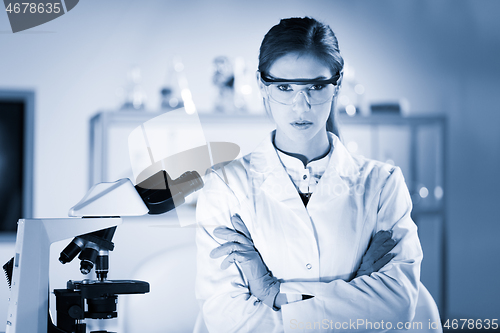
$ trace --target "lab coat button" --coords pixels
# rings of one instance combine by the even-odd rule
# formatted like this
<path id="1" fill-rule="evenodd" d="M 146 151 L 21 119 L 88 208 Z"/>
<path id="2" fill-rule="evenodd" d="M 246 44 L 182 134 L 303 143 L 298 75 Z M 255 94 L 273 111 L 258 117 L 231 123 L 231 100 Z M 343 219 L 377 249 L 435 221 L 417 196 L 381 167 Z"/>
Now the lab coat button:
<path id="1" fill-rule="evenodd" d="M 309 271 L 312 267 L 312 266 L 309 262 L 307 265 L 306 263 L 306 267 Z"/>
<path id="2" fill-rule="evenodd" d="M 307 179 L 307 175 L 304 175 L 303 178 L 305 181 Z"/>

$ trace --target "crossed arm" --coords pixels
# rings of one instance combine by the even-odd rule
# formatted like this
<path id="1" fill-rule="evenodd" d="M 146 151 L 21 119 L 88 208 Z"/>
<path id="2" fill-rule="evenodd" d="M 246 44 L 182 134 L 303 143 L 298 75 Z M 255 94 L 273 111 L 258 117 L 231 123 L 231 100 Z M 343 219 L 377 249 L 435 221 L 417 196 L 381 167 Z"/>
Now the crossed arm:
<path id="1" fill-rule="evenodd" d="M 227 242 L 214 249 L 209 255 L 213 258 L 225 257 L 221 264 L 221 269 L 226 269 L 233 263 L 238 262 L 243 272 L 249 283 L 249 292 L 264 304 L 276 310 L 280 309 L 282 305 L 287 303 L 286 295 L 279 292 L 279 287 L 280 283 L 277 278 L 273 276 L 263 261 L 258 251 L 255 247 L 250 234 L 244 223 L 239 215 L 232 215 L 231 222 L 234 229 L 223 227 L 217 227 L 214 231 L 215 236 Z M 389 252 L 395 247 L 396 243 L 391 237 L 392 231 L 379 231 L 375 235 L 362 259 L 361 265 L 356 273 L 356 277 L 364 275 L 368 276 L 372 273 L 377 271 L 388 263 L 395 255 Z M 313 296 L 308 295 L 303 295 L 304 300 Z"/>

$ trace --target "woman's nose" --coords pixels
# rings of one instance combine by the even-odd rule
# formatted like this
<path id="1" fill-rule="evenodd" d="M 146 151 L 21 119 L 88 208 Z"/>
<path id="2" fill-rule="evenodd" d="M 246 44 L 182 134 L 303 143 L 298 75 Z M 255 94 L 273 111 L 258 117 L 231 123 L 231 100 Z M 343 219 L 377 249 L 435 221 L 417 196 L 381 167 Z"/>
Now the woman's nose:
<path id="1" fill-rule="evenodd" d="M 305 112 L 309 111 L 311 107 L 307 94 L 302 91 L 299 91 L 293 100 L 293 107 L 294 111 L 299 112 Z"/>

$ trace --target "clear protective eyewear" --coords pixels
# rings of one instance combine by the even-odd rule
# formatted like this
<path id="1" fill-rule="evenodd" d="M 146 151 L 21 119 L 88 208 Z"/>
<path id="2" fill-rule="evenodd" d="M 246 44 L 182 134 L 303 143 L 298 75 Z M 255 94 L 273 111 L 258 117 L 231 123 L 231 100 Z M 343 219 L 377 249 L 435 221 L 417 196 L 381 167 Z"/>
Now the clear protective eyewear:
<path id="1" fill-rule="evenodd" d="M 302 93 L 309 105 L 316 105 L 325 103 L 331 100 L 335 93 L 341 74 L 338 73 L 329 79 L 281 79 L 272 77 L 263 73 L 259 73 L 261 82 L 266 86 L 266 90 L 268 94 L 275 102 L 286 105 L 293 105 L 297 100 L 298 95 Z"/>

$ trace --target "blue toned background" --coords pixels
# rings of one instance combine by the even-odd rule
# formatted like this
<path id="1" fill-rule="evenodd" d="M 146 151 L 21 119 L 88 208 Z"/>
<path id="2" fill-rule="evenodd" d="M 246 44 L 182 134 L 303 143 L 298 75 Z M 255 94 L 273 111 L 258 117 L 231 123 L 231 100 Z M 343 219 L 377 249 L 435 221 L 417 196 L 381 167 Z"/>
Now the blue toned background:
<path id="1" fill-rule="evenodd" d="M 337 35 L 344 58 L 356 71 L 356 79 L 366 87 L 366 101 L 396 100 L 403 97 L 410 101 L 410 115 L 446 115 L 448 122 L 446 162 L 448 243 L 446 287 L 449 318 L 500 318 L 500 266 L 497 261 L 500 254 L 500 220 L 498 216 L 500 177 L 497 172 L 500 161 L 500 61 L 500 2 L 495 0 L 319 1 L 174 1 L 86 0 L 79 3 L 71 12 L 41 26 L 16 34 L 11 33 L 6 12 L 0 12 L 0 89 L 32 89 L 36 92 L 35 121 L 34 216 L 39 217 L 65 217 L 69 208 L 82 198 L 88 187 L 88 144 L 89 118 L 99 110 L 118 108 L 121 101 L 116 95 L 116 89 L 124 86 L 128 69 L 135 64 L 141 68 L 148 108 L 156 108 L 159 103 L 159 88 L 163 84 L 168 67 L 168 57 L 182 55 L 186 76 L 196 105 L 200 112 L 211 110 L 215 91 L 211 83 L 212 61 L 218 55 L 240 56 L 255 67 L 260 43 L 266 31 L 283 17 L 309 15 L 329 24 Z"/>

